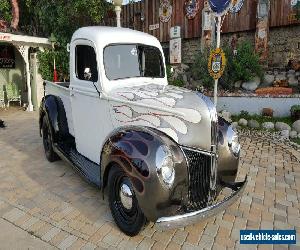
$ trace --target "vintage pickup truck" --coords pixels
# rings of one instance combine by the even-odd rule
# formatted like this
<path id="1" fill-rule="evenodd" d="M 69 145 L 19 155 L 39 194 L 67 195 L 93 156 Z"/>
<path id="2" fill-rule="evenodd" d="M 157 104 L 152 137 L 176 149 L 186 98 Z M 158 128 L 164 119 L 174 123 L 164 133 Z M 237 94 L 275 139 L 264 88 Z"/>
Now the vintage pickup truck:
<path id="1" fill-rule="evenodd" d="M 70 46 L 70 83 L 62 82 L 45 82 L 45 95 L 41 105 L 39 122 L 46 158 L 51 162 L 61 158 L 69 163 L 89 181 L 103 190 L 107 188 L 110 209 L 115 222 L 122 231 L 131 236 L 138 234 L 148 221 L 154 221 L 158 227 L 164 229 L 185 226 L 214 215 L 229 206 L 240 197 L 247 181 L 235 182 L 239 164 L 240 146 L 237 134 L 228 122 L 218 116 L 215 107 L 209 98 L 200 93 L 168 85 L 163 50 L 158 40 L 150 35 L 129 29 L 106 27 L 84 27 L 74 33 Z M 220 192 L 225 188 L 231 188 L 231 193 L 220 201 Z"/>

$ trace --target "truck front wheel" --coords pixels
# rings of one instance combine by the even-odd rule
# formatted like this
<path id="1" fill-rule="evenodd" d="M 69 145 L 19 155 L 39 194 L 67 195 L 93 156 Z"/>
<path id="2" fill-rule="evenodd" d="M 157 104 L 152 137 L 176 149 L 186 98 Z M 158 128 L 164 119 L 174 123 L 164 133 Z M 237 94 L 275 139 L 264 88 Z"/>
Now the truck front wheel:
<path id="1" fill-rule="evenodd" d="M 49 162 L 53 162 L 59 159 L 58 155 L 55 152 L 54 153 L 52 141 L 53 142 L 50 130 L 50 125 L 49 127 L 48 121 L 46 116 L 45 115 L 43 119 L 42 132 L 43 144 L 46 157 Z"/>
<path id="2" fill-rule="evenodd" d="M 138 234 L 146 224 L 146 218 L 143 213 L 139 206 L 130 180 L 126 173 L 117 165 L 114 165 L 110 171 L 108 179 L 109 204 L 113 218 L 118 226 L 123 232 L 129 236 L 134 236 Z"/>

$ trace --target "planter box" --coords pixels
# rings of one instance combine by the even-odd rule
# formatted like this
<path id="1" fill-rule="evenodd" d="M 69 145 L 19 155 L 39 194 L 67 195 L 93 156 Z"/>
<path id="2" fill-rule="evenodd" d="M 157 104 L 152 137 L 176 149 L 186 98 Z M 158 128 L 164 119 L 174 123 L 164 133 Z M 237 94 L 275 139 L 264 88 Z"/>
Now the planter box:
<path id="1" fill-rule="evenodd" d="M 300 101 L 300 95 L 282 96 L 278 97 L 264 96 L 251 95 L 247 96 L 246 94 L 242 96 L 224 96 L 218 97 L 218 108 L 217 106 L 218 111 L 225 110 L 229 111 L 233 114 L 239 114 L 243 110 L 249 112 L 249 114 L 261 114 L 264 107 L 265 108 L 272 108 L 274 111 L 274 117 L 283 117 L 290 116 L 290 110 L 291 106 L 295 105 L 299 105 Z"/>

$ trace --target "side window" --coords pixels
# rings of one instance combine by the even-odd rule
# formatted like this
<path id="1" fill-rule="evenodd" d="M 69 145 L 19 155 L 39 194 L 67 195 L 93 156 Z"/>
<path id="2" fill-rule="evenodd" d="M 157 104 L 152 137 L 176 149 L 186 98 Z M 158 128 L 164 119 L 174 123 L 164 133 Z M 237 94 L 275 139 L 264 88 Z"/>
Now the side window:
<path id="1" fill-rule="evenodd" d="M 83 80 L 95 82 L 99 81 L 98 80 L 98 74 L 97 65 L 96 54 L 94 48 L 90 46 L 84 45 L 77 45 L 76 48 L 76 75 L 78 79 Z"/>

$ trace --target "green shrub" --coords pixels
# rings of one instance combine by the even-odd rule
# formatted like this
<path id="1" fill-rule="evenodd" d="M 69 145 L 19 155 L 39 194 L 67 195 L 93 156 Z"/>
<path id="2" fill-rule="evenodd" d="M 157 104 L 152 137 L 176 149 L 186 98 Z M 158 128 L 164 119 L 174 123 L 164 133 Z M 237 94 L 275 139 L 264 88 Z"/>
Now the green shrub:
<path id="1" fill-rule="evenodd" d="M 255 53 L 252 45 L 249 42 L 245 41 L 238 44 L 237 51 L 237 55 L 233 55 L 232 48 L 228 44 L 224 44 L 222 47 L 226 56 L 226 67 L 223 75 L 220 80 L 220 86 L 228 90 L 233 90 L 235 81 L 248 81 L 252 79 L 256 76 L 263 77 L 263 72 L 262 67 L 259 62 L 259 56 Z M 194 63 L 191 65 L 191 69 L 192 77 L 196 80 L 200 80 L 204 87 L 208 89 L 212 89 L 214 85 L 214 79 L 209 75 L 208 68 L 208 61 L 210 50 L 206 49 L 204 52 L 200 52 L 196 55 Z"/>
<path id="2" fill-rule="evenodd" d="M 184 86 L 184 82 L 182 78 L 182 76 L 178 76 L 175 80 L 174 78 L 173 75 L 174 77 L 174 72 L 172 72 L 172 66 L 168 64 L 167 63 L 166 68 L 168 82 L 171 86 L 172 85 L 179 87 L 183 87 Z"/>
<path id="3" fill-rule="evenodd" d="M 253 47 L 248 41 L 238 44 L 237 51 L 237 55 L 233 58 L 233 62 L 232 69 L 233 70 L 232 75 L 234 81 L 242 80 L 243 81 L 248 81 L 252 79 L 256 76 L 257 76 L 261 78 L 263 77 L 263 71 L 262 67 L 259 62 L 259 56 L 254 52 L 254 48 Z"/>
<path id="4" fill-rule="evenodd" d="M 175 80 L 171 80 L 169 83 L 169 84 L 179 87 L 183 87 L 184 85 L 184 81 L 180 79 L 174 79 Z"/>
<path id="5" fill-rule="evenodd" d="M 212 77 L 210 75 L 208 71 L 208 60 L 210 52 L 210 50 L 208 49 L 206 49 L 202 52 L 200 52 L 196 55 L 194 63 L 191 66 L 191 74 L 194 80 L 200 80 L 203 86 L 208 89 L 212 89 L 214 85 L 214 81 Z"/>
<path id="6" fill-rule="evenodd" d="M 292 113 L 300 111 L 300 105 L 293 105 L 290 110 L 291 112 Z"/>
<path id="7" fill-rule="evenodd" d="M 68 81 L 69 79 L 69 54 L 66 49 L 66 48 L 61 47 L 54 52 L 51 50 L 47 50 L 38 53 L 39 67 L 39 71 L 43 79 L 46 80 L 53 81 L 53 67 L 54 67 L 53 63 L 54 55 L 56 60 L 56 65 L 58 76 L 58 80 L 61 81 Z"/>
<path id="8" fill-rule="evenodd" d="M 167 77 L 168 81 L 172 78 L 173 74 L 171 70 L 172 68 L 172 66 L 168 64 L 166 66 Z"/>

